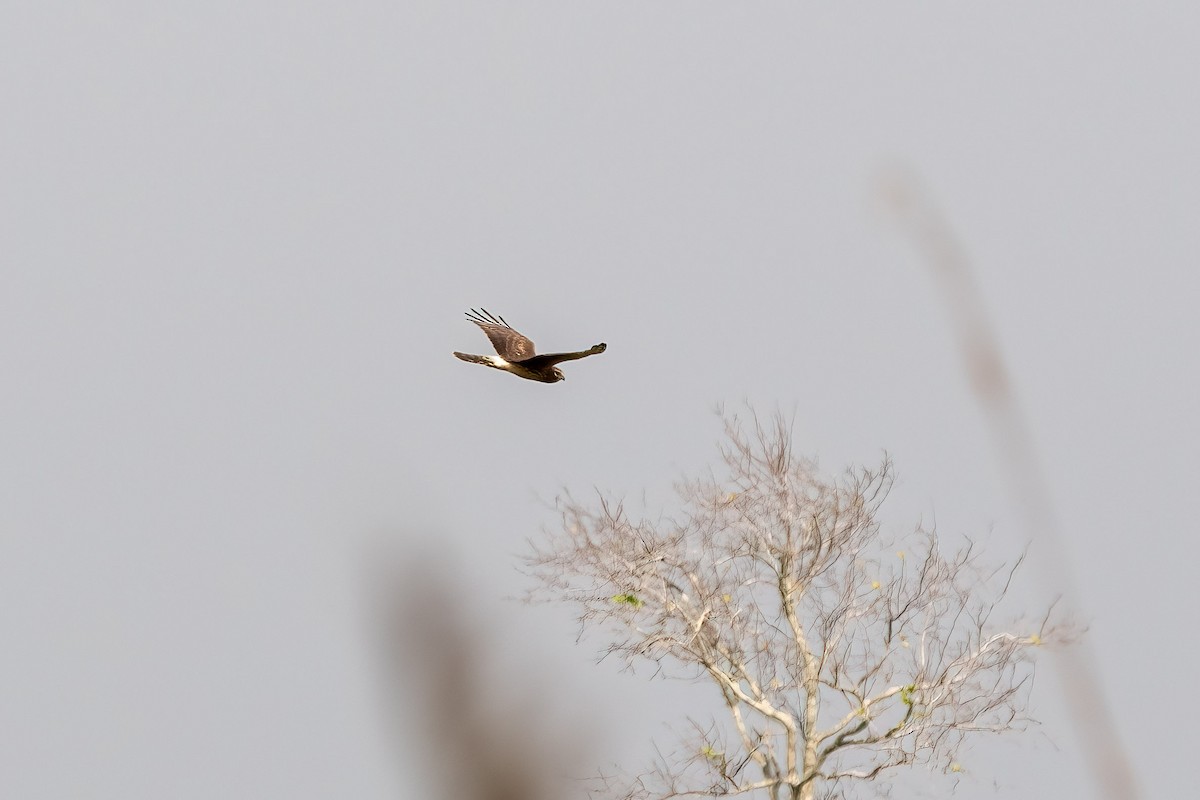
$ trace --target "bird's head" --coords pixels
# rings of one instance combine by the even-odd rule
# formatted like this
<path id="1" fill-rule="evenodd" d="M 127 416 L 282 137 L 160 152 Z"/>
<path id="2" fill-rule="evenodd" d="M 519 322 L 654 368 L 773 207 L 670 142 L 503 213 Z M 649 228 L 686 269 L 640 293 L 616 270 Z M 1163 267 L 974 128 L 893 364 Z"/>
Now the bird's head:
<path id="1" fill-rule="evenodd" d="M 565 381 L 565 375 L 559 368 L 555 367 L 552 370 L 553 382 Z"/>

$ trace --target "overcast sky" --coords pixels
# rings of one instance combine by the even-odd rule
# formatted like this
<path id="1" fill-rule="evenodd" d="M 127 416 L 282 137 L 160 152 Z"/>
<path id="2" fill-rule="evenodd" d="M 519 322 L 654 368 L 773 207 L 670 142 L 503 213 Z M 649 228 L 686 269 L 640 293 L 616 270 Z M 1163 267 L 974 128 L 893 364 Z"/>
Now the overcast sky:
<path id="1" fill-rule="evenodd" d="M 525 584 L 515 569 L 526 538 L 555 520 L 545 504 L 564 487 L 584 495 L 596 487 L 669 509 L 673 481 L 715 460 L 719 402 L 794 414 L 797 444 L 831 470 L 892 454 L 901 479 L 886 514 L 898 531 L 924 519 L 949 536 L 971 534 L 1008 559 L 1032 538 L 1010 498 L 930 273 L 878 201 L 879 175 L 901 162 L 921 176 L 971 257 L 1057 503 L 1079 615 L 1089 621 L 1098 667 L 1147 797 L 1176 796 L 1195 785 L 1180 695 L 1194 684 L 1197 446 L 1200 214 L 1200 15 L 1192 4 L 959 4 L 662 3 L 217 2 L 190 4 L 100 2 L 7 4 L 0 14 L 0 680 L 0 794 L 20 798 L 417 797 L 396 785 L 394 744 L 380 735 L 362 612 L 363 554 L 381 542 L 439 563 L 496 634 L 497 658 L 545 677 L 544 703 L 594 724 L 597 757 L 633 760 L 691 706 L 683 689 L 595 667 L 565 613 L 503 601 Z M 959 797 L 1077 798 L 1089 784 L 1048 661 L 1032 694 L 1037 732 L 971 745 Z M 472 305 L 496 311 L 548 349 L 609 345 L 606 355 L 566 365 L 567 382 L 542 386 L 454 360 L 450 351 L 487 352 L 485 338 L 461 316 Z"/>

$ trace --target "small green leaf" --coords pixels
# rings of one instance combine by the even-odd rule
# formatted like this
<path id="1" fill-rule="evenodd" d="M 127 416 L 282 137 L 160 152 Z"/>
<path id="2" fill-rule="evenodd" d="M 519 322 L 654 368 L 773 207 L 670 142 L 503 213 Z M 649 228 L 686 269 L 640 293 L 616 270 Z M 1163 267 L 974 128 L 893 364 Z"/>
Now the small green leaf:
<path id="1" fill-rule="evenodd" d="M 639 608 L 644 605 L 644 601 L 643 601 L 635 595 L 631 593 L 613 595 L 611 599 L 613 602 L 630 606 L 634 608 Z"/>

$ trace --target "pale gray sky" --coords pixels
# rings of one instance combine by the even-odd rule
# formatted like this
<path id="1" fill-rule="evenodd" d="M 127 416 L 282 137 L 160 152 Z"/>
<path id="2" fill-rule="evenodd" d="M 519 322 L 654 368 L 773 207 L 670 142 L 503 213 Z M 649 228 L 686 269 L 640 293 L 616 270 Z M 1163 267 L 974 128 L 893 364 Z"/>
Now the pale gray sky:
<path id="1" fill-rule="evenodd" d="M 1200 165 L 1199 14 L 1191 3 L 923 4 L 457 3 L 400 2 L 25 3 L 0 11 L 0 455 L 0 793 L 13 797 L 390 797 L 391 757 L 376 728 L 358 585 L 364 542 L 390 536 L 399 551 L 434 537 L 517 661 L 555 677 L 547 700 L 597 722 L 607 756 L 633 757 L 665 720 L 682 716 L 685 692 L 593 667 L 562 614 L 501 603 L 524 584 L 514 569 L 524 538 L 554 520 L 539 499 L 596 486 L 669 504 L 671 481 L 714 460 L 719 401 L 794 411 L 798 442 L 831 469 L 892 453 L 901 477 L 888 517 L 899 529 L 932 518 L 947 535 L 978 534 L 998 557 L 1011 557 L 1029 537 L 1006 493 L 931 277 L 876 202 L 876 176 L 897 160 L 921 173 L 970 253 L 1041 450 L 1103 680 L 1148 797 L 1177 795 L 1195 782 L 1185 771 L 1193 742 L 1178 733 L 1180 693 L 1194 678 L 1197 446 Z M 971 747 L 960 797 L 1078 797 L 1088 783 L 1049 668 L 1032 695 L 1040 732 Z M 482 304 L 548 347 L 610 346 L 605 355 L 567 366 L 568 382 L 545 386 L 459 363 L 450 350 L 485 352 L 483 338 L 461 313 Z"/>

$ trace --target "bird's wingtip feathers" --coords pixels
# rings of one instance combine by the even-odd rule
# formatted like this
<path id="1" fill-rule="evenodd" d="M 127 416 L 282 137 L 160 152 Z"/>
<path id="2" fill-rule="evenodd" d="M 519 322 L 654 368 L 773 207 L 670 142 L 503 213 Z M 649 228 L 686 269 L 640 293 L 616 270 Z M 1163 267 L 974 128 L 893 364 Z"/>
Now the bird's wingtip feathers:
<path id="1" fill-rule="evenodd" d="M 499 315 L 495 315 L 481 307 L 480 309 L 471 308 L 466 314 L 467 319 L 479 325 L 501 325 L 512 328 L 503 317 Z"/>

